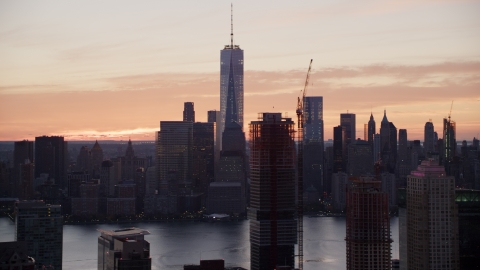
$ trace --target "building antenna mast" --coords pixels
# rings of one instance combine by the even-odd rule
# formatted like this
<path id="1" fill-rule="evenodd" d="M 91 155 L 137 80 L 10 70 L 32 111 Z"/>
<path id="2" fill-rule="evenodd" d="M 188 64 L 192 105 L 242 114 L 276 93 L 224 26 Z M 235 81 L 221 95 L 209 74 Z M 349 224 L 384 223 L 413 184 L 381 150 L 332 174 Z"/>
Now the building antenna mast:
<path id="1" fill-rule="evenodd" d="M 231 47 L 233 50 L 233 3 L 231 3 Z"/>

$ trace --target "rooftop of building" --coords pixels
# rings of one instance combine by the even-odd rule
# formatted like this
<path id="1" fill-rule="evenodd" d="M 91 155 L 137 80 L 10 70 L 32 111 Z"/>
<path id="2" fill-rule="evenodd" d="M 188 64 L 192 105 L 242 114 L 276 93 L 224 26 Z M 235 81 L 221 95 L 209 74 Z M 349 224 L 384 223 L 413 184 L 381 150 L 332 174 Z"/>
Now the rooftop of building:
<path id="1" fill-rule="evenodd" d="M 61 208 L 61 205 L 55 205 L 45 204 L 45 202 L 41 200 L 23 200 L 25 201 L 20 201 L 16 202 L 16 207 L 20 209 L 37 208 L 46 208 L 44 207 L 53 208 Z"/>
<path id="2" fill-rule="evenodd" d="M 211 182 L 210 185 L 212 187 L 237 187 L 241 186 L 241 183 L 239 182 Z"/>
<path id="3" fill-rule="evenodd" d="M 412 171 L 411 174 L 412 176 L 425 177 L 446 177 L 445 167 L 439 165 L 437 160 L 429 159 L 430 160 L 425 160 L 421 162 L 421 163 L 416 170 Z"/>
<path id="4" fill-rule="evenodd" d="M 260 121 L 254 121 L 250 122 L 253 124 L 264 123 L 274 123 L 281 122 L 285 123 L 285 122 L 289 123 L 293 123 L 293 122 L 291 118 L 282 117 L 282 113 L 272 112 L 261 112 L 263 113 L 258 113 L 258 120 Z"/>
<path id="5" fill-rule="evenodd" d="M 132 227 L 131 228 L 127 228 L 115 230 L 106 230 L 98 229 L 96 230 L 102 233 L 102 235 L 104 235 L 111 236 L 117 238 L 124 238 L 138 236 L 148 235 L 151 233 L 148 231 L 143 229 Z"/>

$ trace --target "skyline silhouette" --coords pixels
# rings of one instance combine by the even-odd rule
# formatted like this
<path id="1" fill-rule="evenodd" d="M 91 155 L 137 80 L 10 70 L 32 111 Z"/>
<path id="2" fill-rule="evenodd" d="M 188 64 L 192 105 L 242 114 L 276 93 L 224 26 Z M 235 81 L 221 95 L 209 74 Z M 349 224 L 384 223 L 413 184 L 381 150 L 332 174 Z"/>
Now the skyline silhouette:
<path id="1" fill-rule="evenodd" d="M 68 140 L 118 139 L 153 140 L 160 121 L 181 120 L 184 101 L 194 102 L 198 121 L 206 122 L 208 110 L 220 110 L 219 51 L 230 42 L 230 3 L 217 2 L 184 4 L 147 2 L 141 5 L 126 2 L 36 3 L 25 5 L 14 2 L 3 2 L 0 6 L 0 38 L 2 42 L 0 72 L 0 141 L 28 140 L 43 135 L 63 135 Z M 414 3 L 370 1 L 359 3 L 326 3 L 306 2 L 299 4 L 279 1 L 275 6 L 249 1 L 234 3 L 235 21 L 235 44 L 240 44 L 245 51 L 244 122 L 249 123 L 257 118 L 258 112 L 277 111 L 294 118 L 296 101 L 301 89 L 308 59 L 315 59 L 308 96 L 324 96 L 325 139 L 332 139 L 333 127 L 338 125 L 341 113 L 349 112 L 357 115 L 356 137 L 363 138 L 363 124 L 368 122 L 371 112 L 378 122 L 385 109 L 397 128 L 408 129 L 409 139 L 423 139 L 424 124 L 431 118 L 437 132 L 441 130 L 443 118 L 447 116 L 453 99 L 452 120 L 457 121 L 457 141 L 478 137 L 480 122 L 480 83 L 479 20 L 480 3 L 469 1 L 418 1 Z"/>

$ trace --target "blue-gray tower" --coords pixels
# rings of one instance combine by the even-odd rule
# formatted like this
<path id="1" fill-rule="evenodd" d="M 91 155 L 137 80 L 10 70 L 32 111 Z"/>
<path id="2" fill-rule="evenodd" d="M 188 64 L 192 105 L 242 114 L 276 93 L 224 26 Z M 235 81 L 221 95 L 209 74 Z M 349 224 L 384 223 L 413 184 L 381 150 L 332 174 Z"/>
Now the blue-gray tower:
<path id="1" fill-rule="evenodd" d="M 233 40 L 233 15 L 231 15 L 231 41 L 230 45 L 226 45 L 222 51 L 221 49 L 221 60 L 220 83 L 220 108 L 221 116 L 220 127 L 216 128 L 221 128 L 222 132 L 225 126 L 225 123 L 236 122 L 243 128 L 243 111 L 244 91 L 243 87 L 244 69 L 244 57 L 243 52 L 238 45 L 234 45 Z"/>

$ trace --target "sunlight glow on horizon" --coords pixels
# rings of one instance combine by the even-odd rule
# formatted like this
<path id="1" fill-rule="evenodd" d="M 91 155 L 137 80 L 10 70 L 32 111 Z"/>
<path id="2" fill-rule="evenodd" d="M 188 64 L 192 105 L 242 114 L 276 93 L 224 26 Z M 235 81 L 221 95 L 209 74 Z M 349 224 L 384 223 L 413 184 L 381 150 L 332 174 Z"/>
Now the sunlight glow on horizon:
<path id="1" fill-rule="evenodd" d="M 220 50 L 229 42 L 230 24 L 230 4 L 219 0 L 203 3 L 191 1 L 186 9 L 185 3 L 148 1 L 141 4 L 124 1 L 41 2 L 27 1 L 29 5 L 9 0 L 0 2 L 0 120 L 0 141 L 22 140 L 44 135 L 64 135 L 67 140 L 111 138 L 139 140 L 154 140 L 160 121 L 182 120 L 183 102 L 194 101 L 197 121 L 206 121 L 208 110 L 219 109 L 219 84 Z M 407 128 L 409 140 L 423 139 L 423 125 L 431 118 L 440 138 L 442 121 L 454 100 L 452 119 L 457 122 L 457 140 L 470 140 L 480 133 L 480 38 L 480 2 L 468 0 L 457 1 L 449 0 L 393 1 L 367 0 L 360 3 L 345 1 L 305 1 L 298 3 L 279 1 L 274 4 L 248 0 L 234 3 L 234 41 L 245 51 L 245 132 L 248 137 L 248 123 L 256 118 L 258 112 L 271 111 L 286 112 L 295 121 L 296 98 L 303 86 L 309 59 L 314 58 L 310 85 L 307 96 L 324 96 L 325 140 L 332 138 L 333 127 L 339 125 L 339 113 L 348 111 L 357 114 L 357 137 L 363 138 L 363 128 L 372 110 L 378 127 L 386 107 L 388 119 L 399 129 Z"/>

